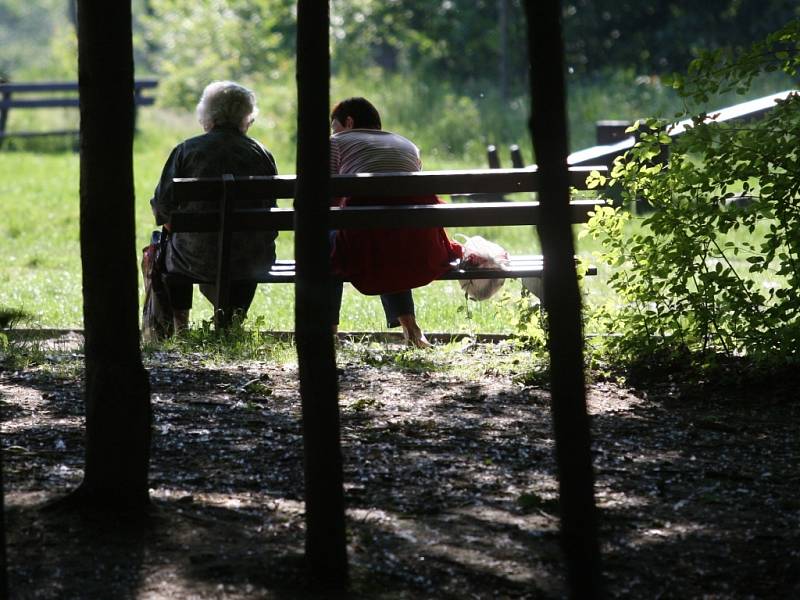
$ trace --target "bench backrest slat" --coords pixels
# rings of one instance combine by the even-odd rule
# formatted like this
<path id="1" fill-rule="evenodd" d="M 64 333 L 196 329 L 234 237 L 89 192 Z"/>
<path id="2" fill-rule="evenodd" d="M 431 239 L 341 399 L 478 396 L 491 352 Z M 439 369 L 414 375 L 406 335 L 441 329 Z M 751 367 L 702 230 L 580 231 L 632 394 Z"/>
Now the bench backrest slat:
<path id="1" fill-rule="evenodd" d="M 15 83 L 0 83 L 0 92 L 20 93 L 26 93 L 35 92 L 42 93 L 62 91 L 72 91 L 77 92 L 79 87 L 77 82 L 74 81 L 70 82 L 37 82 Z M 134 86 L 135 90 L 156 88 L 158 84 L 158 79 L 142 79 L 134 81 Z"/>
<path id="2" fill-rule="evenodd" d="M 533 192 L 538 190 L 538 173 L 534 168 L 520 169 L 490 169 L 435 171 L 423 171 L 412 173 L 386 173 L 343 175 L 332 175 L 331 180 L 331 195 L 335 197 L 344 196 L 359 196 L 382 197 L 436 194 L 502 193 Z M 295 175 L 279 175 L 270 177 L 238 177 L 233 185 L 237 201 L 271 198 L 294 198 Z M 179 204 L 191 201 L 218 201 L 222 194 L 222 183 L 220 178 L 181 178 L 175 180 L 174 191 L 175 199 Z M 586 177 L 595 167 L 574 167 L 569 170 L 570 185 L 578 189 L 586 189 Z"/>
<path id="3" fill-rule="evenodd" d="M 30 83 L 0 83 L 0 109 L 7 118 L 7 112 L 11 109 L 58 108 L 79 108 L 79 99 L 77 95 L 79 87 L 77 82 L 34 82 Z M 147 79 L 134 81 L 134 101 L 137 106 L 149 106 L 155 104 L 155 98 L 143 95 L 143 90 L 157 87 L 159 81 L 155 79 Z M 0 132 L 3 132 L 5 128 L 3 123 Z M 19 95 L 28 95 L 20 99 Z M 59 132 L 51 132 L 55 135 Z"/>

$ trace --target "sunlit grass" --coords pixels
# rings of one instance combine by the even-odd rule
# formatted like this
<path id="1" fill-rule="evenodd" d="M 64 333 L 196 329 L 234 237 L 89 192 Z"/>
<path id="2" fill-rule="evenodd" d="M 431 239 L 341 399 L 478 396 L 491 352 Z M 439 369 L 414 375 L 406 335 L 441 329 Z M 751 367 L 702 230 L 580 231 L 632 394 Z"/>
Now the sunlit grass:
<path id="1" fill-rule="evenodd" d="M 213 328 L 211 321 L 203 321 L 188 330 L 161 342 L 144 344 L 145 357 L 156 362 L 163 353 L 175 353 L 189 360 L 199 360 L 205 366 L 214 366 L 241 361 L 272 362 L 283 364 L 292 363 L 296 358 L 294 347 L 290 340 L 282 339 L 263 332 L 266 328 L 263 317 L 259 316 L 245 323 L 235 320 L 231 327 L 220 332 Z"/>
<path id="2" fill-rule="evenodd" d="M 23 310 L 33 316 L 26 326 L 73 328 L 82 326 L 81 273 L 79 239 L 79 158 L 75 152 L 31 152 L 11 151 L 0 154 L 0 201 L 4 216 L 0 229 L 5 259 L 0 269 L 0 307 Z M 414 292 L 418 318 L 425 331 L 476 333 L 511 333 L 514 329 L 514 300 L 520 297 L 521 284 L 516 280 L 507 280 L 502 294 L 484 302 L 467 301 L 457 282 L 435 282 Z M 154 226 L 149 201 L 168 153 L 179 140 L 200 133 L 191 113 L 176 113 L 153 109 L 141 112 L 134 157 L 136 208 L 137 262 Z M 259 285 L 248 322 L 272 331 L 290 331 L 294 329 L 294 289 L 290 284 Z M 379 298 L 362 295 L 346 284 L 343 301 L 340 327 L 342 331 L 387 331 Z M 533 227 L 450 228 L 449 234 L 481 235 L 501 245 L 513 254 L 540 253 L 540 245 Z M 600 265 L 600 274 L 582 281 L 587 305 L 602 304 L 614 297 L 607 285 L 608 271 Z M 264 125 L 253 133 L 274 151 L 281 173 L 294 172 L 293 149 L 283 141 L 273 148 L 268 140 L 274 132 Z M 425 163 L 428 169 L 481 167 L 482 157 L 445 158 L 440 156 Z M 192 322 L 196 327 L 211 318 L 211 306 L 196 290 Z M 278 238 L 277 250 L 279 258 L 293 258 L 293 233 L 284 231 Z M 594 264 L 592 255 L 598 248 L 597 243 L 576 237 L 577 253 Z M 110 195 L 108 199 L 110 218 L 117 198 Z M 746 271 L 745 257 L 739 256 L 735 264 Z M 749 234 L 740 230 L 733 239 L 747 239 Z"/>
<path id="3" fill-rule="evenodd" d="M 74 325 L 81 323 L 80 262 L 78 235 L 78 156 L 72 153 L 44 154 L 8 152 L 0 157 L 0 200 L 4 217 L 0 230 L 3 239 L 4 259 L 0 273 L 0 306 L 24 310 L 43 324 Z"/>
<path id="4" fill-rule="evenodd" d="M 66 150 L 58 153 L 4 152 L 0 161 L 0 200 L 6 218 L 0 229 L 7 257 L 0 269 L 0 306 L 24 310 L 32 315 L 31 325 L 67 328 L 82 327 L 81 273 L 79 237 L 79 156 Z M 176 142 L 198 132 L 191 115 L 179 115 L 154 110 L 142 112 L 134 157 L 137 260 L 141 249 L 147 244 L 154 226 L 149 201 L 167 155 Z M 481 303 L 466 300 L 457 282 L 437 282 L 414 292 L 418 318 L 427 331 L 480 332 L 510 332 L 509 307 L 495 298 Z M 259 318 L 266 330 L 289 331 L 294 330 L 294 290 L 292 285 L 260 285 L 250 313 L 252 319 Z M 379 298 L 363 296 L 346 284 L 341 315 L 341 330 L 346 331 L 387 331 Z M 480 234 L 501 244 L 513 253 L 538 253 L 538 242 L 532 227 L 513 227 L 453 230 L 449 233 Z M 196 290 L 192 320 L 196 327 L 211 317 L 211 305 Z M 293 258 L 293 233 L 284 231 L 278 238 L 277 250 L 279 258 Z M 428 168 L 464 168 L 476 165 L 451 161 L 444 163 L 436 161 Z M 519 290 L 519 282 L 509 280 L 505 290 Z M 279 170 L 285 173 L 294 171 L 294 164 L 280 165 Z M 110 216 L 115 198 L 108 198 Z"/>

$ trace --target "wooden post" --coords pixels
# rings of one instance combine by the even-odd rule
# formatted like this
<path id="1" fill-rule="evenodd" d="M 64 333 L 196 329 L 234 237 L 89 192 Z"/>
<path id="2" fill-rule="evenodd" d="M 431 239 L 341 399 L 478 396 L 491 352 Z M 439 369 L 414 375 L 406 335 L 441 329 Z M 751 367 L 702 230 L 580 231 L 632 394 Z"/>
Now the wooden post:
<path id="1" fill-rule="evenodd" d="M 514 144 L 509 147 L 512 166 L 515 168 L 524 168 L 524 161 L 519 146 L 516 144 Z"/>
<path id="2" fill-rule="evenodd" d="M 621 141 L 632 135 L 624 132 L 630 127 L 632 123 L 626 120 L 600 120 L 595 123 L 596 137 L 596 141 L 597 145 L 607 145 L 616 143 Z"/>
<path id="3" fill-rule="evenodd" d="M 336 367 L 331 318 L 331 287 L 329 235 L 329 62 L 328 47 L 329 3 L 318 0 L 298 0 L 297 49 L 298 120 L 297 177 L 295 208 L 295 240 L 296 278 L 295 325 L 303 421 L 306 518 L 306 560 L 310 583 L 317 588 L 340 590 L 346 587 L 348 577 L 345 529 L 343 479 Z"/>
<path id="4" fill-rule="evenodd" d="M 499 83 L 501 98 L 504 102 L 508 100 L 509 95 L 508 66 L 508 13 L 509 11 L 508 0 L 498 0 L 498 16 L 499 42 L 499 56 L 498 61 Z"/>
<path id="5" fill-rule="evenodd" d="M 500 160 L 496 146 L 492 144 L 487 146 L 487 160 L 489 168 L 493 169 L 497 169 L 501 168 Z"/>
<path id="6" fill-rule="evenodd" d="M 0 147 L 3 144 L 8 117 L 9 109 L 7 106 L 3 106 L 0 110 Z M 4 89 L 0 93 L 0 101 L 10 103 L 12 95 L 12 92 Z"/>
<path id="7" fill-rule="evenodd" d="M 138 119 L 139 107 L 141 100 L 143 96 L 142 88 L 134 81 L 134 132 L 138 132 Z"/>
<path id="8" fill-rule="evenodd" d="M 2 452 L 0 449 L 0 598 L 9 598 L 7 561 L 6 542 L 5 516 L 4 491 L 2 456 Z"/>
<path id="9" fill-rule="evenodd" d="M 545 306 L 549 323 L 552 402 L 559 482 L 561 530 L 571 597 L 584 599 L 602 597 L 600 563 L 594 499 L 589 426 L 585 399 L 580 298 L 574 261 L 574 245 L 569 219 L 569 195 L 566 99 L 560 17 L 561 3 L 557 0 L 527 0 L 525 6 L 527 15 L 532 107 L 530 125 L 540 177 L 540 197 L 542 201 L 539 231 L 546 266 L 544 277 Z"/>

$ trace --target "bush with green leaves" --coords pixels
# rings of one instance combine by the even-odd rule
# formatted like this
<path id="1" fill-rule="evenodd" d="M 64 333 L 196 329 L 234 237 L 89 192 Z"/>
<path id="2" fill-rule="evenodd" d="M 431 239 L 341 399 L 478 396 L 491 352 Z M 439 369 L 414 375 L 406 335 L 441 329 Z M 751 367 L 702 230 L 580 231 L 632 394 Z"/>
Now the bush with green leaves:
<path id="1" fill-rule="evenodd" d="M 628 222 L 632 217 L 622 209 L 607 206 L 597 209 L 586 232 L 604 243 L 601 259 L 613 268 L 609 283 L 619 296 L 618 305 L 601 307 L 595 314 L 607 330 L 620 335 L 608 336 L 607 348 L 623 361 L 634 362 L 668 354 L 685 356 L 742 355 L 771 362 L 797 362 L 800 338 L 800 260 L 800 94 L 792 92 L 756 121 L 721 123 L 702 110 L 685 122 L 686 131 L 679 136 L 669 136 L 671 124 L 653 119 L 633 126 L 640 139 L 633 149 L 615 163 L 608 184 L 619 189 L 625 201 L 644 200 L 655 209 L 634 229 Z M 796 78 L 800 61 L 800 22 L 795 21 L 742 53 L 708 52 L 692 62 L 686 76 L 676 76 L 671 83 L 683 98 L 689 111 L 732 89 L 744 94 L 757 76 L 778 70 Z M 658 161 L 666 146 L 669 150 L 669 163 Z M 603 176 L 594 174 L 594 184 L 606 183 Z"/>
<path id="2" fill-rule="evenodd" d="M 290 0 L 199 0 L 192 2 L 181 0 L 151 0 L 147 13 L 140 17 L 143 27 L 144 41 L 150 50 L 151 58 L 158 61 L 157 70 L 160 75 L 159 102 L 168 106 L 192 107 L 196 102 L 199 93 L 211 80 L 232 79 L 257 87 L 271 81 L 284 79 L 292 64 L 295 40 L 295 3 Z"/>

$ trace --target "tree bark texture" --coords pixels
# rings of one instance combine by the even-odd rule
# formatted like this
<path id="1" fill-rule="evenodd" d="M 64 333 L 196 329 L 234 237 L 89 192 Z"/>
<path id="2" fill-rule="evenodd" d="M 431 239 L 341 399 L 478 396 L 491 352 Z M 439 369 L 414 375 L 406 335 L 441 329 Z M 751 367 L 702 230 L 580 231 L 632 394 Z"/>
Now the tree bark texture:
<path id="1" fill-rule="evenodd" d="M 586 410 L 580 297 L 574 260 L 574 245 L 569 218 L 569 196 L 566 100 L 560 14 L 561 6 L 559 0 L 528 0 L 525 4 L 528 26 L 532 108 L 530 127 L 540 176 L 541 217 L 539 231 L 546 267 L 544 274 L 545 305 L 549 323 L 549 347 L 551 366 L 552 408 L 556 441 L 556 455 L 559 477 L 561 528 L 571 594 L 575 598 L 596 598 L 602 595 L 590 445 L 589 421 Z"/>
<path id="2" fill-rule="evenodd" d="M 340 589 L 346 587 L 348 574 L 345 533 L 343 478 L 337 379 L 331 320 L 328 207 L 329 189 L 329 68 L 328 42 L 329 3 L 316 0 L 299 0 L 298 6 L 297 73 L 298 95 L 298 130 L 297 181 L 295 205 L 295 241 L 296 277 L 295 326 L 299 368 L 305 458 L 306 558 L 310 583 L 317 588 Z"/>
<path id="3" fill-rule="evenodd" d="M 2 466 L 2 456 L 0 453 L 0 598 L 5 599 L 9 597 L 8 578 L 7 562 L 6 541 L 5 512 L 4 497 L 3 471 Z"/>
<path id="4" fill-rule="evenodd" d="M 500 94 L 503 101 L 508 100 L 509 93 L 508 62 L 508 21 L 509 11 L 508 0 L 497 0 L 498 6 L 499 53 L 498 66 Z"/>
<path id="5" fill-rule="evenodd" d="M 86 464 L 84 480 L 76 495 L 81 502 L 111 508 L 145 506 L 148 501 L 148 474 L 151 428 L 151 407 L 148 375 L 142 365 L 139 340 L 138 275 L 136 255 L 132 148 L 134 127 L 134 76 L 130 2 L 99 3 L 88 0 L 78 2 L 80 125 L 80 238 L 82 265 L 86 376 Z"/>

